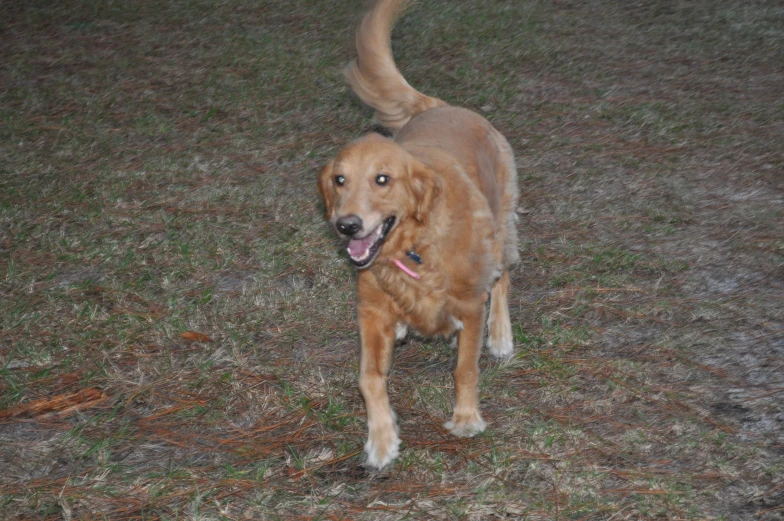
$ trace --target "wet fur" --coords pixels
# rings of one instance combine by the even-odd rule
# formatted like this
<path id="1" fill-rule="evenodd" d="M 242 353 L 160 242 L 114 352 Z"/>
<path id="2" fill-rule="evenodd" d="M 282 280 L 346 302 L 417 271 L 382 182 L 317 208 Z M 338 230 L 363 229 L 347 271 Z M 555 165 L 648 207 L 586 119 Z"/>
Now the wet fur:
<path id="1" fill-rule="evenodd" d="M 361 341 L 360 388 L 367 406 L 369 435 L 365 448 L 368 466 L 381 469 L 399 454 L 399 440 L 395 416 L 386 390 L 394 343 L 407 328 L 425 336 L 457 336 L 458 356 L 455 378 L 456 403 L 452 419 L 444 425 L 456 436 L 473 436 L 486 428 L 478 407 L 478 359 L 484 338 L 491 354 L 504 359 L 512 355 L 513 347 L 508 307 L 509 267 L 518 260 L 514 207 L 518 196 L 513 153 L 505 138 L 480 115 L 419 93 L 408 84 L 396 68 L 390 51 L 390 31 L 406 2 L 399 0 L 381 0 L 366 14 L 357 32 L 357 59 L 348 65 L 345 77 L 363 101 L 376 109 L 376 118 L 396 134 L 393 139 L 371 133 L 345 146 L 319 175 L 319 190 L 325 204 L 326 217 L 333 225 L 340 216 L 358 215 L 364 224 L 360 234 L 367 234 L 391 215 L 397 219 L 373 263 L 358 272 L 358 317 Z M 421 276 L 416 280 L 392 262 L 396 259 Z M 405 253 L 413 250 L 424 260 L 420 266 Z M 380 172 L 390 177 L 383 187 L 375 181 Z M 336 176 L 343 176 L 344 186 L 336 184 Z M 485 308 L 489 296 L 490 302 L 487 320 Z"/>

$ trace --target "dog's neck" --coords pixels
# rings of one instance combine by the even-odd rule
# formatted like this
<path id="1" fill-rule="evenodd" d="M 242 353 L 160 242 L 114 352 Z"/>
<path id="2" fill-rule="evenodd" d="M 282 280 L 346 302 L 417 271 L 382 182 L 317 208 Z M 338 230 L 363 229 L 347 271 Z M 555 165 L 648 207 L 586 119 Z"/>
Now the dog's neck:
<path id="1" fill-rule="evenodd" d="M 394 230 L 384 245 L 379 259 L 374 264 L 380 270 L 390 269 L 394 272 L 405 274 L 407 280 L 418 280 L 423 277 L 419 267 L 426 267 L 425 271 L 429 273 L 435 268 L 434 259 L 428 256 L 428 245 L 431 239 L 432 229 L 423 223 L 412 219 L 404 219 L 398 228 Z"/>

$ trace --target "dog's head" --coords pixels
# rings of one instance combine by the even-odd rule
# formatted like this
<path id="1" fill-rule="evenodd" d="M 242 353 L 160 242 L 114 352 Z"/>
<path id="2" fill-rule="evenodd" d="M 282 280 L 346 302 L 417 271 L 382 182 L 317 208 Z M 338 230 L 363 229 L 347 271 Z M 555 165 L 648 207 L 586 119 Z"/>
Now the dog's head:
<path id="1" fill-rule="evenodd" d="M 421 224 L 426 224 L 429 212 L 440 191 L 438 179 L 433 171 L 392 140 L 372 132 L 341 149 L 336 158 L 328 163 L 320 172 L 318 186 L 325 205 L 325 217 L 335 228 L 338 234 L 348 240 L 347 250 L 352 263 L 359 268 L 369 267 L 382 249 L 387 238 L 402 224 L 412 219 Z"/>

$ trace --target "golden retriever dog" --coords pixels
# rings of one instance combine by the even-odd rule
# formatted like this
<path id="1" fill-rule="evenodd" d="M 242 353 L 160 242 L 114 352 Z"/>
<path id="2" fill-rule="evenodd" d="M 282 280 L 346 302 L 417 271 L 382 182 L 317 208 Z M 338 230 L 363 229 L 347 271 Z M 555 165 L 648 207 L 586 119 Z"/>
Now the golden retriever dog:
<path id="1" fill-rule="evenodd" d="M 387 389 L 394 344 L 410 329 L 423 336 L 457 337 L 457 361 L 454 377 L 456 399 L 452 419 L 444 426 L 458 437 L 472 437 L 486 428 L 478 407 L 479 356 L 488 323 L 487 344 L 490 355 L 505 359 L 513 354 L 513 340 L 508 307 L 509 267 L 518 260 L 515 207 L 518 193 L 514 156 L 506 139 L 484 118 L 469 110 L 455 107 L 414 90 L 397 70 L 391 51 L 390 32 L 406 0 L 378 0 L 361 22 L 356 35 L 357 58 L 346 67 L 345 75 L 356 94 L 376 111 L 376 119 L 394 134 L 392 139 L 373 132 L 343 147 L 319 174 L 318 187 L 325 204 L 326 218 L 347 242 L 348 257 L 358 269 L 358 318 L 361 343 L 361 363 L 359 386 L 367 408 L 368 438 L 365 447 L 367 467 L 382 468 L 398 457 L 400 440 Z"/>

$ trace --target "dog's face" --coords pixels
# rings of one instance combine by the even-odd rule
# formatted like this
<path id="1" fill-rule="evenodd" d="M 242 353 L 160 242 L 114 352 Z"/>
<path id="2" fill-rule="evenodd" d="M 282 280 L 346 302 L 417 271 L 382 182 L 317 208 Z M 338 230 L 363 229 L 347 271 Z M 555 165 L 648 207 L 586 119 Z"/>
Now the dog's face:
<path id="1" fill-rule="evenodd" d="M 369 267 L 382 249 L 386 240 L 399 225 L 411 217 L 423 223 L 438 191 L 437 182 L 432 171 L 393 141 L 377 134 L 369 134 L 343 148 L 320 172 L 318 186 L 326 208 L 325 217 L 335 228 L 338 234 L 348 240 L 347 250 L 352 263 L 360 269 Z"/>

